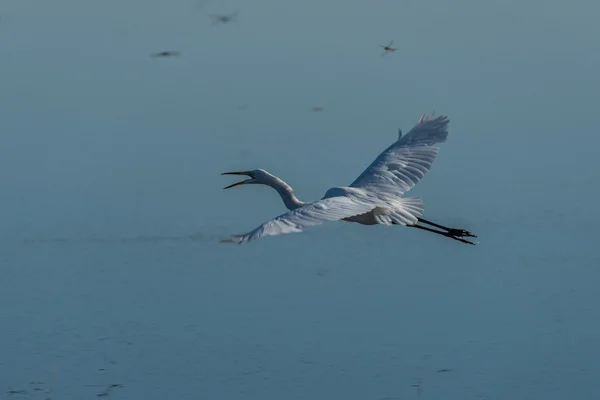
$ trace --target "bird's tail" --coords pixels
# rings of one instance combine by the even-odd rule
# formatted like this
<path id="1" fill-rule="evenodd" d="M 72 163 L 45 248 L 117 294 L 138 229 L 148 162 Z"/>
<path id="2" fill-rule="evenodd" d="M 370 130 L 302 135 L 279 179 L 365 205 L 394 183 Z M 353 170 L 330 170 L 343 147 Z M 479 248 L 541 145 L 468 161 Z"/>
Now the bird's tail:
<path id="1" fill-rule="evenodd" d="M 374 210 L 374 218 L 379 224 L 390 225 L 396 224 L 403 225 L 413 225 L 418 222 L 418 218 L 422 216 L 424 212 L 424 203 L 420 197 L 408 197 L 406 198 L 399 198 L 394 201 L 393 207 L 387 208 L 381 208 L 379 207 Z"/>

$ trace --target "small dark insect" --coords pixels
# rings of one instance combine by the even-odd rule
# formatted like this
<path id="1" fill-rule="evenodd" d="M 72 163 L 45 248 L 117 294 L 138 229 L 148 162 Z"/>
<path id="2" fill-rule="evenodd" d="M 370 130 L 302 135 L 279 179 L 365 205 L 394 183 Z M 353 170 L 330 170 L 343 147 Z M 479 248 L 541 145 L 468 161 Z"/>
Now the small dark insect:
<path id="1" fill-rule="evenodd" d="M 383 49 L 384 47 L 384 52 L 380 55 L 382 56 L 386 55 L 389 52 L 394 52 L 398 49 L 396 48 L 392 48 L 391 45 L 393 44 L 393 40 L 386 46 L 380 45 Z"/>
<path id="2" fill-rule="evenodd" d="M 213 21 L 212 22 L 213 25 L 219 23 L 223 23 L 236 22 L 237 14 L 237 12 L 236 12 L 229 15 L 212 15 L 211 17 Z"/>
<path id="3" fill-rule="evenodd" d="M 26 390 L 10 390 L 6 393 L 10 395 L 15 394 L 25 394 L 27 393 Z"/>
<path id="4" fill-rule="evenodd" d="M 320 112 L 324 110 L 322 107 L 314 107 L 313 106 L 312 111 L 316 112 Z"/>
<path id="5" fill-rule="evenodd" d="M 154 53 L 150 56 L 155 57 L 163 57 L 176 56 L 180 55 L 180 52 L 176 51 L 163 51 L 161 52 Z"/>
<path id="6" fill-rule="evenodd" d="M 441 369 L 436 372 L 438 373 L 449 372 L 452 370 L 450 369 Z"/>

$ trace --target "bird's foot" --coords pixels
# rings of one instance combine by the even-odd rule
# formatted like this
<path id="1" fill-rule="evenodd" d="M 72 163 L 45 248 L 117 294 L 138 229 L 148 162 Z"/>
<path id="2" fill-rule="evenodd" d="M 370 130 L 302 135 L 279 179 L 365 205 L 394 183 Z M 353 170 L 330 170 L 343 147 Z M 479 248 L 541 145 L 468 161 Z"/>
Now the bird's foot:
<path id="1" fill-rule="evenodd" d="M 447 232 L 443 234 L 443 235 L 458 241 L 468 244 L 475 245 L 473 242 L 463 239 L 462 238 L 452 234 L 451 232 Z M 475 237 L 477 236 L 469 235 Z"/>
<path id="2" fill-rule="evenodd" d="M 453 228 L 450 228 L 448 231 L 449 234 L 456 237 L 477 237 L 477 236 L 466 230 Z"/>

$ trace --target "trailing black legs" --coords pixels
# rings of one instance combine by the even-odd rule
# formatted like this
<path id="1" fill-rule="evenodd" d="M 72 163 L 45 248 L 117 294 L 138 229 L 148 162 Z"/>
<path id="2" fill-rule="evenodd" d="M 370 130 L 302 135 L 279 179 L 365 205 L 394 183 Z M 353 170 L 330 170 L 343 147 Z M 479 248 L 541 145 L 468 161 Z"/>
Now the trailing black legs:
<path id="1" fill-rule="evenodd" d="M 431 222 L 419 217 L 417 221 L 443 230 L 438 230 L 419 225 L 407 225 L 407 227 L 417 228 L 423 230 L 434 233 L 468 244 L 474 245 L 476 244 L 472 242 L 461 238 L 464 237 L 478 237 L 467 230 L 454 228 L 450 228 Z"/>
<path id="2" fill-rule="evenodd" d="M 453 235 L 451 230 L 445 232 L 418 225 L 406 225 L 409 227 L 421 229 L 427 231 L 445 236 L 464 243 L 474 245 L 476 244 L 472 242 Z M 473 235 L 468 235 L 471 236 L 476 237 Z"/>
<path id="3" fill-rule="evenodd" d="M 470 232 L 462 229 L 450 228 L 431 222 L 426 220 L 422 218 L 418 218 L 418 221 L 427 224 L 447 231 L 453 235 L 453 236 L 462 237 L 476 237 L 478 236 L 474 235 Z"/>

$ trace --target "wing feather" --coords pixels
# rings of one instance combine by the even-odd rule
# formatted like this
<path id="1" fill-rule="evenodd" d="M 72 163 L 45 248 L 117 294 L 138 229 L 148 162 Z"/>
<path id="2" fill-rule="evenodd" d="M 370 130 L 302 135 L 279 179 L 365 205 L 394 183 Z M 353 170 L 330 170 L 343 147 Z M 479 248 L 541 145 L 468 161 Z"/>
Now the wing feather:
<path id="1" fill-rule="evenodd" d="M 267 236 L 273 236 L 297 232 L 301 232 L 304 227 L 318 225 L 326 222 L 337 221 L 346 218 L 365 213 L 374 209 L 376 205 L 367 201 L 348 196 L 336 196 L 322 199 L 316 202 L 310 203 L 291 211 L 285 213 L 264 223 L 255 229 L 247 233 L 238 235 L 234 235 L 230 238 L 221 242 L 230 242 L 240 244 Z"/>
<path id="2" fill-rule="evenodd" d="M 400 132 L 398 140 L 381 153 L 371 164 L 349 187 L 360 188 L 384 196 L 401 196 L 417 184 L 429 170 L 440 148 L 431 146 L 447 140 L 449 119 L 445 116 L 440 116 L 434 119 L 420 120 L 404 137 Z"/>

